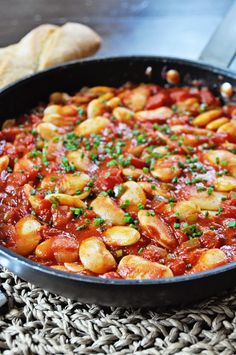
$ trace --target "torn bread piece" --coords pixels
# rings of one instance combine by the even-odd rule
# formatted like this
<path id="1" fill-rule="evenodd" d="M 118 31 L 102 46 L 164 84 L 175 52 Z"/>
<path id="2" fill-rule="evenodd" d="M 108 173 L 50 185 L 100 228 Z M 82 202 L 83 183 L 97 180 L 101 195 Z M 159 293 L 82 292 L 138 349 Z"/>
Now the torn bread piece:
<path id="1" fill-rule="evenodd" d="M 91 29 L 87 26 L 75 23 L 68 23 L 60 27 L 55 25 L 47 24 L 39 26 L 31 31 L 17 43 L 4 48 L 0 48 L 0 88 L 39 71 L 65 62 L 85 57 L 94 54 L 100 46 L 101 40 L 99 36 Z"/>
<path id="2" fill-rule="evenodd" d="M 89 56 L 95 53 L 99 49 L 101 42 L 101 38 L 92 29 L 84 25 L 75 23 L 66 23 L 51 35 L 48 39 L 41 53 L 38 69 L 39 70 L 45 69 L 65 62 Z"/>
<path id="3" fill-rule="evenodd" d="M 53 25 L 46 24 L 40 26 L 36 28 L 31 31 L 18 42 L 18 44 L 12 45 L 8 47 L 0 49 L 0 87 L 5 86 L 24 77 L 32 74 L 36 72 L 38 67 L 38 62 L 40 58 L 41 52 L 48 38 L 58 27 Z"/>

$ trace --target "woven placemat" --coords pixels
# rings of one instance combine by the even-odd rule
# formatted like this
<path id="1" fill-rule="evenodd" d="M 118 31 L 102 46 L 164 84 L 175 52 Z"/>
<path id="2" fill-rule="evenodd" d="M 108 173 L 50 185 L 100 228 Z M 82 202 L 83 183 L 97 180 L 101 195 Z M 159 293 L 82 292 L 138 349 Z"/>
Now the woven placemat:
<path id="1" fill-rule="evenodd" d="M 95 354 L 145 354 L 149 355 L 156 354 L 164 355 L 175 354 L 220 354 L 227 355 L 236 354 L 236 292 L 226 293 L 222 298 L 213 298 L 200 304 L 185 309 L 171 310 L 167 312 L 160 312 L 153 310 L 139 310 L 104 307 L 93 305 L 86 305 L 57 296 L 24 282 L 5 270 L 0 270 L 0 278 L 3 288 L 9 297 L 9 305 L 0 316 L 0 353 L 4 355 L 29 355 L 33 354 L 42 355 L 53 354 L 59 355 L 84 354 L 88 355 Z"/>

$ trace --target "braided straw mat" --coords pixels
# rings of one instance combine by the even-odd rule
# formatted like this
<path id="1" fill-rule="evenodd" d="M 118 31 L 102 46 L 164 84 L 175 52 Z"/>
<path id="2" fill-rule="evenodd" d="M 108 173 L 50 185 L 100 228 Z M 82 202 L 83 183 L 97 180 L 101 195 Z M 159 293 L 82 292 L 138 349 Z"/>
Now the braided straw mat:
<path id="1" fill-rule="evenodd" d="M 9 296 L 9 306 L 0 311 L 0 354 L 7 355 L 29 355 L 34 354 L 41 355 L 52 354 L 61 355 L 84 354 L 88 355 L 97 354 L 144 354 L 149 355 L 156 354 L 160 355 L 179 354 L 221 354 L 225 355 L 236 354 L 236 293 L 225 293 L 223 298 L 213 298 L 200 304 L 183 309 L 170 310 L 163 312 L 155 310 L 141 310 L 101 307 L 94 305 L 86 305 L 57 296 L 22 281 L 8 271 L 0 270 L 0 279 L 3 288 Z"/>

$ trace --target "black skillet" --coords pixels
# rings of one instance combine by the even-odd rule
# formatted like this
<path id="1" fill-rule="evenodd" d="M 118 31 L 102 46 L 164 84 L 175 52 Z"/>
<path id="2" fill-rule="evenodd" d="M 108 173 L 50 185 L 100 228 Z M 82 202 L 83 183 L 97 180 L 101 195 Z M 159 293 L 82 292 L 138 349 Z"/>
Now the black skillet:
<path id="1" fill-rule="evenodd" d="M 103 305 L 150 307 L 156 306 L 160 308 L 191 303 L 206 298 L 219 292 L 230 288 L 236 285 L 236 262 L 208 271 L 199 274 L 154 280 L 112 280 L 71 274 L 44 267 L 14 253 L 4 247 L 0 247 L 0 264 L 19 276 L 23 279 L 54 293 L 79 300 L 85 303 L 95 303 Z M 20 81 L 0 92 L 0 117 L 1 121 L 10 117 L 15 116 L 37 105 L 40 101 L 47 100 L 49 94 L 55 91 L 75 92 L 82 86 L 104 85 L 119 86 L 128 81 L 135 82 L 152 82 L 162 84 L 166 84 L 162 74 L 165 69 L 177 69 L 181 75 L 182 80 L 181 84 L 191 84 L 193 80 L 199 80 L 217 92 L 221 83 L 227 81 L 236 87 L 236 74 L 223 69 L 219 69 L 210 65 L 180 59 L 157 57 L 141 57 L 126 57 L 86 60 L 63 65 L 32 76 Z M 219 41 L 219 32 L 210 43 L 208 48 L 214 48 L 214 41 Z M 209 52 L 206 48 L 201 57 L 208 56 Z M 151 75 L 147 75 L 147 67 L 152 68 Z M 221 41 L 221 48 L 227 44 L 225 40 Z M 217 52 L 214 57 L 215 60 L 219 59 Z M 229 58 L 224 57 L 225 61 L 229 62 Z"/>

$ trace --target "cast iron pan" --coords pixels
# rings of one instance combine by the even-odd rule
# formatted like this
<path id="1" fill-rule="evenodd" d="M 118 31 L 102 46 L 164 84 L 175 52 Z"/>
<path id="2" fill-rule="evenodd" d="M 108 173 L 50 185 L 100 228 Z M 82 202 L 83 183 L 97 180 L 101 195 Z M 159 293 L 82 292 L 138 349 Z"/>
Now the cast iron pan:
<path id="1" fill-rule="evenodd" d="M 23 279 L 54 293 L 75 299 L 85 303 L 95 303 L 103 305 L 118 306 L 158 307 L 162 308 L 172 306 L 188 304 L 206 298 L 236 285 L 236 262 L 224 266 L 216 269 L 193 275 L 154 280 L 115 280 L 85 276 L 75 275 L 44 267 L 14 253 L 4 247 L 0 247 L 0 264 L 19 276 Z M 236 87 L 236 75 L 226 70 L 195 62 L 172 58 L 154 57 L 139 57 L 126 57 L 86 60 L 63 65 L 32 76 L 20 81 L 0 92 L 0 121 L 15 116 L 37 105 L 40 101 L 47 100 L 49 94 L 55 91 L 75 92 L 83 86 L 105 85 L 118 86 L 128 81 L 135 82 L 152 82 L 166 85 L 162 75 L 164 69 L 175 69 L 180 72 L 183 84 L 191 84 L 192 80 L 197 80 L 217 91 L 222 82 L 227 81 Z M 151 76 L 147 76 L 146 72 L 147 66 L 152 68 Z"/>

